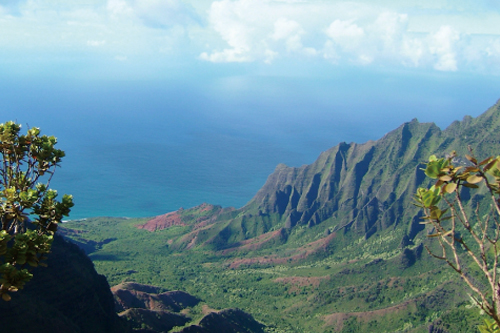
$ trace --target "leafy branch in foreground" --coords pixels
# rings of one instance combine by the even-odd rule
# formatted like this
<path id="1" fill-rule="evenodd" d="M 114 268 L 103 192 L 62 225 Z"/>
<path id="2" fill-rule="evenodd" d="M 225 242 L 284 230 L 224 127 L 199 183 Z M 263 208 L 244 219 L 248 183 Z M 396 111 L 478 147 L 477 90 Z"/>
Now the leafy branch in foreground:
<path id="1" fill-rule="evenodd" d="M 444 261 L 457 272 L 473 292 L 473 299 L 485 313 L 493 319 L 496 325 L 500 325 L 500 288 L 498 272 L 498 266 L 500 231 L 500 157 L 489 157 L 479 163 L 475 157 L 469 155 L 465 156 L 469 162 L 467 166 L 455 166 L 457 160 L 455 151 L 449 157 L 438 159 L 435 155 L 431 156 L 424 171 L 427 176 L 437 181 L 431 188 L 419 188 L 415 196 L 416 205 L 424 210 L 425 214 L 423 223 L 432 225 L 434 232 L 428 236 L 438 240 L 440 248 L 440 253 L 433 252 L 426 246 L 428 253 L 436 258 Z M 462 191 L 464 187 L 479 194 L 486 195 L 491 204 L 488 210 L 478 204 L 470 209 L 466 205 Z M 471 259 L 471 264 L 466 268 L 461 257 L 462 252 Z M 479 271 L 479 281 L 472 277 L 467 271 Z"/>
<path id="2" fill-rule="evenodd" d="M 7 301 L 11 299 L 9 292 L 14 292 L 22 288 L 34 276 L 27 267 L 46 266 L 42 261 L 50 251 L 54 233 L 57 229 L 57 225 L 63 217 L 68 215 L 73 204 L 71 195 L 64 195 L 61 201 L 57 201 L 58 192 L 49 188 L 50 182 L 59 163 L 65 155 L 63 151 L 55 148 L 58 139 L 52 136 L 40 135 L 40 130 L 34 127 L 28 129 L 26 134 L 20 134 L 21 126 L 11 121 L 0 124 L 0 294 L 3 300 Z"/>

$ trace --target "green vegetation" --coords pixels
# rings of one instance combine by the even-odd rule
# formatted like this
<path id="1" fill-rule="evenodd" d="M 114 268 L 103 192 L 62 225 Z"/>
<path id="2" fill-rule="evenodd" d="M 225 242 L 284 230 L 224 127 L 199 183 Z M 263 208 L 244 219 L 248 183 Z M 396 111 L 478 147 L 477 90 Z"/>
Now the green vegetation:
<path id="1" fill-rule="evenodd" d="M 126 280 L 159 286 L 169 290 L 183 290 L 202 299 L 201 307 L 206 304 L 215 309 L 238 308 L 250 313 L 258 320 L 267 325 L 269 332 L 332 332 L 342 326 L 345 317 L 357 323 L 347 327 L 360 327 L 359 331 L 395 331 L 404 327 L 412 327 L 413 332 L 427 332 L 427 326 L 435 321 L 459 310 L 467 315 L 464 320 L 469 327 L 477 326 L 480 322 L 477 309 L 471 307 L 462 289 L 457 287 L 454 276 L 442 266 L 423 256 L 410 266 L 402 261 L 401 250 L 397 250 L 400 238 L 389 231 L 368 240 L 340 234 L 331 255 L 328 248 L 312 257 L 297 261 L 289 260 L 298 250 L 293 244 L 303 239 L 308 240 L 321 239 L 323 228 L 317 227 L 290 234 L 289 241 L 292 245 L 286 244 L 269 249 L 256 250 L 246 253 L 240 252 L 226 253 L 198 248 L 187 250 L 176 250 L 170 245 L 185 234 L 187 227 L 177 226 L 154 232 L 136 229 L 136 225 L 145 223 L 147 219 L 124 219 L 98 218 L 64 224 L 64 228 L 71 228 L 71 232 L 61 229 L 65 234 L 80 242 L 95 244 L 90 256 L 97 270 L 108 278 L 111 286 Z M 379 259 L 365 254 L 372 251 L 377 252 L 386 247 L 394 247 L 393 253 L 381 252 Z M 243 259 L 270 259 L 275 258 L 280 262 L 267 261 L 234 265 Z M 196 321 L 202 317 L 194 308 L 190 316 Z M 418 253 L 418 246 L 411 246 L 411 251 Z"/>
<path id="2" fill-rule="evenodd" d="M 54 147 L 57 142 L 55 137 L 41 136 L 38 128 L 29 128 L 26 135 L 20 134 L 21 126 L 13 122 L 0 124 L 0 220 L 1 225 L 0 234 L 0 294 L 3 300 L 8 301 L 12 298 L 8 292 L 14 292 L 22 288 L 33 276 L 26 266 L 32 267 L 43 266 L 43 261 L 50 250 L 54 234 L 62 217 L 68 215 L 73 204 L 71 195 L 64 195 L 61 201 L 56 200 L 57 192 L 49 188 L 50 181 L 59 163 L 64 156 L 64 152 Z M 34 221 L 28 221 L 35 215 Z M 38 182 L 45 178 L 45 183 Z"/>
<path id="3" fill-rule="evenodd" d="M 447 263 L 461 278 L 473 292 L 472 298 L 485 313 L 493 319 L 496 329 L 488 321 L 481 330 L 487 332 L 497 332 L 500 324 L 500 279 L 498 275 L 498 262 L 500 247 L 500 158 L 489 157 L 479 163 L 474 156 L 466 155 L 469 165 L 456 166 L 456 153 L 454 152 L 446 158 L 438 159 L 435 155 L 431 156 L 425 170 L 425 174 L 432 179 L 436 179 L 436 183 L 430 188 L 419 188 L 416 195 L 417 205 L 425 211 L 424 222 L 433 226 L 433 234 L 427 236 L 438 240 L 440 249 L 437 253 L 428 249 L 429 253 L 434 257 Z M 489 207 L 482 207 L 478 201 L 475 207 L 468 207 L 463 197 L 476 195 L 464 191 L 471 192 L 475 191 L 480 195 L 489 199 Z M 465 261 L 462 256 L 467 256 L 469 260 Z"/>
<path id="4" fill-rule="evenodd" d="M 151 219 L 94 218 L 66 223 L 62 229 L 65 236 L 85 248 L 99 273 L 104 274 L 112 286 L 126 280 L 159 286 L 168 290 L 183 290 L 201 299 L 201 309 L 205 304 L 217 309 L 240 308 L 267 326 L 269 332 L 475 332 L 482 321 L 477 304 L 471 301 L 457 274 L 447 268 L 447 264 L 422 253 L 426 247 L 434 253 L 440 250 L 440 243 L 433 242 L 421 222 L 421 210 L 414 206 L 414 194 L 419 187 L 430 187 L 430 181 L 421 169 L 424 161 L 433 153 L 443 154 L 454 149 L 460 154 L 465 154 L 463 147 L 470 145 L 481 155 L 500 150 L 500 102 L 476 119 L 467 117 L 443 131 L 433 124 L 421 124 L 416 120 L 407 123 L 378 140 L 362 144 L 342 143 L 321 154 L 313 164 L 296 168 L 279 165 L 261 189 L 247 205 L 239 209 L 228 209 L 206 204 Z M 468 206 L 484 202 L 484 194 L 462 197 Z M 474 277 L 479 275 L 472 269 L 466 273 Z"/>

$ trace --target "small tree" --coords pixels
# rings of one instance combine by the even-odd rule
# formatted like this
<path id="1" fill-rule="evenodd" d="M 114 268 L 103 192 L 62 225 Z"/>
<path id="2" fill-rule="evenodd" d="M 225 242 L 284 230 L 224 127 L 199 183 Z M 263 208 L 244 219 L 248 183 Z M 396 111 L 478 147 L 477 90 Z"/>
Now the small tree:
<path id="1" fill-rule="evenodd" d="M 34 127 L 28 129 L 26 134 L 20 134 L 21 125 L 11 121 L 0 125 L 0 280 L 0 294 L 3 300 L 8 301 L 12 298 L 8 292 L 14 292 L 21 288 L 34 276 L 27 267 L 47 266 L 42 262 L 50 251 L 54 233 L 63 216 L 67 217 L 73 204 L 71 195 L 64 195 L 61 201 L 56 200 L 58 192 L 49 188 L 50 182 L 59 163 L 65 155 L 63 151 L 55 148 L 57 141 L 53 136 L 40 135 L 40 130 Z"/>
<path id="2" fill-rule="evenodd" d="M 500 288 L 498 266 L 500 251 L 500 157 L 495 158 L 489 157 L 479 163 L 476 159 L 472 154 L 465 156 L 469 163 L 462 163 L 468 165 L 456 166 L 458 160 L 455 152 L 446 158 L 438 159 L 435 155 L 431 156 L 425 170 L 425 174 L 432 179 L 436 179 L 436 183 L 430 188 L 419 188 L 415 196 L 417 206 L 421 207 L 425 212 L 424 223 L 433 226 L 433 233 L 428 236 L 437 239 L 440 247 L 439 253 L 432 252 L 427 246 L 428 253 L 438 259 L 445 261 L 452 269 L 458 273 L 472 291 L 474 300 L 479 306 L 494 322 L 487 321 L 487 327 L 500 326 Z M 463 196 L 464 187 L 476 194 L 486 197 L 490 203 L 490 208 L 482 207 L 477 203 L 475 207 L 468 207 L 464 201 Z M 462 253 L 469 257 L 471 264 L 465 268 Z M 479 272 L 479 281 L 468 272 Z"/>

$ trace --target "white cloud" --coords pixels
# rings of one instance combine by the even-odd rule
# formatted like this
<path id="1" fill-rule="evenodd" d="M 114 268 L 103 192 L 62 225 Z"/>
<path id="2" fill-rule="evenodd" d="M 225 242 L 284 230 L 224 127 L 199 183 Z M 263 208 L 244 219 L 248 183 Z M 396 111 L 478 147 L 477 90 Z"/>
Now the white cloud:
<path id="1" fill-rule="evenodd" d="M 339 59 L 340 61 L 340 56 L 335 48 L 334 43 L 330 40 L 329 40 L 325 42 L 323 50 L 323 58 L 328 60 L 334 63 L 338 63 Z"/>
<path id="2" fill-rule="evenodd" d="M 55 58 L 76 59 L 115 59 L 116 54 L 126 58 L 129 65 L 139 60 L 146 64 L 151 60 L 168 62 L 170 57 L 215 62 L 260 62 L 271 64 L 284 60 L 323 62 L 330 66 L 353 64 L 364 66 L 400 66 L 431 69 L 442 71 L 473 70 L 500 73 L 500 13 L 478 4 L 473 12 L 468 11 L 467 1 L 460 1 L 460 9 L 454 9 L 443 2 L 427 0 L 404 2 L 369 2 L 365 0 L 343 1 L 303 0 L 226 0 L 212 1 L 184 0 L 87 0 L 80 2 L 57 0 L 4 0 L 0 6 L 0 21 L 2 32 L 0 36 L 0 59 L 17 59 L 19 54 L 28 57 L 46 58 L 50 61 Z"/>
<path id="3" fill-rule="evenodd" d="M 171 27 L 175 25 L 183 25 L 196 23 L 200 20 L 193 8 L 180 0 L 135 0 L 133 4 L 134 12 L 148 25 L 156 27 Z"/>
<path id="4" fill-rule="evenodd" d="M 469 40 L 465 41 L 461 36 L 467 31 L 486 31 L 479 28 L 478 9 L 462 25 L 456 26 L 457 11 L 447 15 L 445 11 L 436 13 L 441 8 L 449 9 L 444 4 L 428 1 L 424 4 L 397 5 L 386 2 L 384 7 L 365 2 L 336 2 L 268 0 L 223 0 L 213 2 L 208 11 L 209 19 L 208 29 L 215 33 L 211 38 L 216 41 L 219 35 L 221 44 L 213 43 L 201 53 L 200 58 L 209 61 L 225 62 L 260 61 L 270 63 L 284 57 L 301 57 L 305 55 L 318 59 L 326 59 L 333 64 L 352 63 L 363 65 L 378 64 L 390 66 L 405 66 L 417 68 L 431 68 L 441 71 L 456 71 L 463 65 L 469 68 L 480 61 L 472 56 L 472 46 L 478 35 L 472 34 Z M 485 50 L 480 53 L 480 58 L 496 59 L 496 49 L 493 45 L 488 48 L 490 56 Z M 451 24 L 427 24 L 431 15 Z M 484 11 L 488 18 L 488 22 L 494 22 L 493 17 L 500 17 Z"/>
<path id="5" fill-rule="evenodd" d="M 248 56 L 244 50 L 240 49 L 225 49 L 220 52 L 214 52 L 210 55 L 205 52 L 201 53 L 200 59 L 209 61 L 214 62 L 248 62 L 254 60 L 249 56 Z"/>
<path id="6" fill-rule="evenodd" d="M 402 63 L 407 66 L 414 67 L 418 67 L 423 56 L 425 51 L 425 46 L 423 41 L 419 39 L 415 38 L 404 38 L 402 42 L 401 49 L 400 51 L 403 58 Z"/>
<path id="7" fill-rule="evenodd" d="M 108 0 L 106 8 L 110 12 L 112 16 L 116 17 L 117 16 L 129 16 L 133 15 L 133 10 L 126 1 L 122 0 Z"/>
<path id="8" fill-rule="evenodd" d="M 294 20 L 290 20 L 286 18 L 279 18 L 274 24 L 274 31 L 271 36 L 271 39 L 278 41 L 284 41 L 288 52 L 298 52 L 304 54 L 308 56 L 315 56 L 317 53 L 316 49 L 312 47 L 304 47 L 302 41 L 302 37 L 306 34 L 304 30 L 300 24 Z"/>
<path id="9" fill-rule="evenodd" d="M 326 34 L 332 39 L 337 42 L 343 41 L 347 39 L 355 38 L 359 38 L 364 36 L 364 30 L 360 27 L 352 22 L 352 20 L 348 21 L 336 20 L 332 22 L 326 31 Z"/>
<path id="10" fill-rule="evenodd" d="M 347 52 L 355 52 L 362 48 L 363 48 L 363 40 L 365 36 L 365 32 L 363 28 L 352 22 L 352 20 L 346 21 L 339 20 L 337 19 L 331 23 L 325 32 L 326 34 L 333 42 L 332 46 L 335 45 L 339 47 L 342 51 Z"/>
<path id="11" fill-rule="evenodd" d="M 295 21 L 284 18 L 279 18 L 274 24 L 274 32 L 271 37 L 275 40 L 285 40 L 286 44 L 287 51 L 297 51 L 303 47 L 301 40 L 301 36 L 305 33 L 299 24 Z"/>
<path id="12" fill-rule="evenodd" d="M 230 47 L 221 51 L 203 52 L 199 58 L 206 60 L 220 62 L 237 62 L 262 60 L 268 64 L 285 53 L 295 53 L 310 56 L 314 56 L 317 52 L 315 48 L 310 46 L 304 46 L 303 38 L 307 33 L 298 21 L 294 20 L 295 10 L 289 10 L 297 4 L 286 1 L 254 0 L 239 0 L 235 1 L 223 0 L 213 2 L 209 11 L 209 20 L 210 26 Z"/>
<path id="13" fill-rule="evenodd" d="M 98 47 L 106 44 L 106 41 L 104 40 L 88 40 L 87 43 L 88 46 L 94 47 Z"/>
<path id="14" fill-rule="evenodd" d="M 253 30 L 258 29 L 254 22 L 249 22 L 246 15 L 245 8 L 249 6 L 248 1 L 244 1 L 243 5 L 226 0 L 212 3 L 211 9 L 209 15 L 209 19 L 215 31 L 219 33 L 223 40 L 232 48 L 221 51 L 216 51 L 209 55 L 205 52 L 200 55 L 201 59 L 208 60 L 215 62 L 244 62 L 254 60 L 249 54 L 249 51 L 256 46 L 252 37 Z"/>
<path id="15" fill-rule="evenodd" d="M 377 34 L 383 43 L 385 48 L 390 49 L 394 49 L 398 47 L 404 35 L 407 31 L 408 15 L 391 12 L 384 12 L 378 16 L 372 28 L 374 33 Z"/>
<path id="16" fill-rule="evenodd" d="M 286 39 L 293 35 L 300 35 L 304 33 L 304 32 L 300 25 L 295 21 L 284 18 L 279 18 L 274 24 L 274 32 L 271 37 L 276 40 Z"/>
<path id="17" fill-rule="evenodd" d="M 459 33 L 450 26 L 442 26 L 437 32 L 431 35 L 431 39 L 429 47 L 430 52 L 437 57 L 437 61 L 434 65 L 434 69 L 442 71 L 455 71 L 458 69 L 457 64 L 457 58 L 455 50 L 455 46 L 456 42 L 460 39 Z"/>
<path id="18" fill-rule="evenodd" d="M 275 58 L 277 58 L 279 54 L 278 53 L 278 52 L 273 51 L 269 49 L 268 48 L 265 52 L 265 57 L 264 62 L 267 64 L 271 64 Z"/>

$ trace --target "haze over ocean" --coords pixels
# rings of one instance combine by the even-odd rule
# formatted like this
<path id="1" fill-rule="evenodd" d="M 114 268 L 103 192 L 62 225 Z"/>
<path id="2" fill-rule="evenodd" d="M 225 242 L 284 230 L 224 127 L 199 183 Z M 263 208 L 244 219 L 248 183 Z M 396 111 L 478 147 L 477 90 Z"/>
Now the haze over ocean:
<path id="1" fill-rule="evenodd" d="M 43 133 L 58 136 L 60 146 L 67 154 L 51 185 L 60 192 L 73 194 L 75 203 L 70 219 L 98 216 L 142 217 L 162 214 L 182 207 L 187 208 L 206 202 L 226 206 L 240 207 L 250 200 L 279 162 L 294 166 L 312 163 L 321 152 L 343 141 L 362 143 L 368 140 L 375 140 L 414 117 L 423 122 L 434 121 L 443 129 L 454 120 L 461 120 L 464 115 L 478 116 L 500 97 L 498 78 L 454 73 L 418 75 L 385 74 L 375 73 L 360 75 L 353 69 L 317 77 L 227 76 L 206 78 L 197 82 L 178 80 L 79 80 L 63 79 L 37 80 L 17 78 L 1 82 L 0 113 L 3 121 L 14 119 L 24 125 L 41 127 Z"/>
<path id="2" fill-rule="evenodd" d="M 96 0 L 76 1 L 48 0 L 3 0 L 0 4 L 0 122 L 13 119 L 24 125 L 40 127 L 44 133 L 57 136 L 67 155 L 53 182 L 53 187 L 63 193 L 73 194 L 75 203 L 70 219 L 94 216 L 152 216 L 206 202 L 239 208 L 249 201 L 279 162 L 294 166 L 312 163 L 321 152 L 343 141 L 360 143 L 378 139 L 404 122 L 417 118 L 422 122 L 434 121 L 442 128 L 466 115 L 478 116 L 500 98 L 500 2 L 488 0 L 411 0 L 407 1 L 329 0 Z"/>

